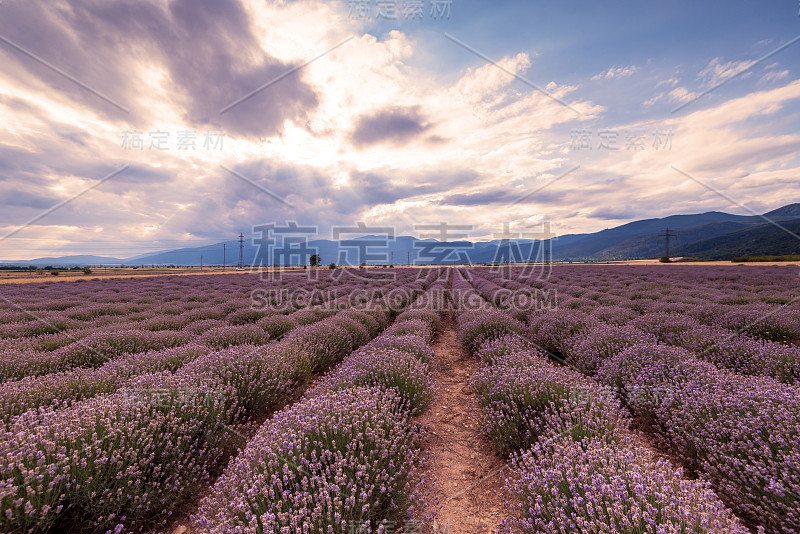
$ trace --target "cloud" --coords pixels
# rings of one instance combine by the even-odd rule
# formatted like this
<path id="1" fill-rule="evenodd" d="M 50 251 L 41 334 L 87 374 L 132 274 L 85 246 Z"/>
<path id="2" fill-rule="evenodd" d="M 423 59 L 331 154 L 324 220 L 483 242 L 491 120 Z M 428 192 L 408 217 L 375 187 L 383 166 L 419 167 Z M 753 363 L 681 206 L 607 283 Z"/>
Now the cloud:
<path id="1" fill-rule="evenodd" d="M 693 100 L 697 98 L 698 93 L 690 91 L 683 87 L 678 87 L 667 93 L 670 99 L 675 102 L 685 102 Z"/>
<path id="2" fill-rule="evenodd" d="M 595 81 L 603 79 L 617 79 L 631 76 L 638 71 L 638 67 L 634 65 L 628 66 L 611 67 L 607 70 L 592 76 L 591 79 Z"/>
<path id="3" fill-rule="evenodd" d="M 647 100 L 644 102 L 644 106 L 650 106 L 652 105 L 663 98 L 665 94 L 664 92 L 660 92 L 660 93 L 656 95 L 652 98 Z"/>
<path id="4" fill-rule="evenodd" d="M 406 143 L 426 132 L 432 126 L 421 116 L 418 106 L 408 108 L 395 108 L 381 110 L 373 114 L 360 117 L 357 121 L 351 137 L 354 143 L 359 146 L 367 146 L 387 142 L 398 144 Z"/>
<path id="5" fill-rule="evenodd" d="M 763 83 L 775 82 L 783 79 L 789 76 L 790 73 L 789 70 L 785 70 L 781 71 L 770 71 L 763 75 L 759 81 Z"/>
<path id="6" fill-rule="evenodd" d="M 657 88 L 663 86 L 675 87 L 679 82 L 679 78 L 673 76 L 667 79 L 661 81 L 657 83 L 655 87 Z"/>
<path id="7" fill-rule="evenodd" d="M 580 85 L 555 83 L 536 64 L 537 50 L 497 52 L 502 68 L 531 78 L 579 114 L 477 57 L 465 66 L 440 71 L 427 68 L 425 59 L 440 51 L 425 32 L 395 30 L 373 36 L 349 20 L 344 4 L 305 0 L 294 2 L 153 0 L 115 4 L 92 0 L 48 3 L 3 3 L 0 31 L 131 109 L 129 115 L 7 47 L 0 48 L 5 68 L 0 79 L 0 231 L 6 231 L 96 183 L 120 164 L 129 163 L 129 169 L 51 214 L 4 244 L 0 257 L 36 257 L 57 250 L 127 257 L 135 252 L 222 240 L 263 222 L 294 220 L 320 226 L 365 223 L 397 226 L 399 234 L 412 234 L 416 223 L 467 223 L 490 236 L 510 220 L 515 227 L 541 231 L 541 220 L 557 221 L 556 233 L 595 231 L 599 220 L 721 209 L 725 201 L 669 169 L 671 163 L 696 173 L 739 198 L 772 206 L 796 188 L 798 137 L 784 122 L 797 110 L 800 82 L 747 94 L 713 105 L 702 100 L 684 113 L 649 122 L 600 105 Z M 647 148 L 641 151 L 570 151 L 570 129 L 601 124 L 609 129 L 646 128 Z M 172 148 L 132 150 L 121 145 L 123 131 L 169 130 Z M 697 95 L 680 85 L 678 77 L 661 78 L 650 101 L 685 102 Z M 352 41 L 299 69 L 220 116 L 220 108 L 326 51 L 350 36 Z M 175 150 L 175 135 L 182 129 L 196 129 L 199 141 L 196 150 Z M 598 75 L 605 80 L 647 73 L 649 66 L 616 66 Z M 655 128 L 675 131 L 672 151 L 652 149 L 652 134 Z M 202 131 L 224 129 L 224 149 L 203 149 Z M 527 195 L 579 162 L 581 168 L 532 195 Z M 724 76 L 727 67 L 718 60 L 707 76 Z M 257 186 L 224 171 L 223 165 L 244 175 Z M 658 70 L 674 75 L 679 67 L 670 64 Z M 294 208 L 275 200 L 265 189 L 289 201 Z"/>
<path id="8" fill-rule="evenodd" d="M 617 208 L 599 208 L 591 211 L 586 215 L 587 217 L 605 220 L 629 220 L 634 218 L 637 216 L 637 212 L 630 206 L 622 206 Z"/>
<path id="9" fill-rule="evenodd" d="M 265 53 L 252 33 L 246 13 L 239 2 L 232 0 L 174 0 L 167 4 L 146 0 L 134 3 L 91 1 L 68 3 L 12 3 L 0 19 L 0 33 L 121 106 L 130 110 L 128 114 L 34 60 L 6 46 L 1 49 L 10 74 L 44 92 L 55 90 L 61 96 L 110 120 L 126 120 L 139 125 L 152 118 L 151 99 L 158 98 L 173 105 L 189 126 L 215 128 L 246 136 L 263 136 L 278 133 L 286 120 L 303 121 L 318 103 L 316 94 L 303 80 L 300 72 L 287 76 L 225 112 L 219 113 L 223 108 L 297 67 L 299 63 L 283 62 Z"/>
<path id="10" fill-rule="evenodd" d="M 736 61 L 722 62 L 722 58 L 717 57 L 710 61 L 698 74 L 697 79 L 702 81 L 705 86 L 710 87 L 730 77 L 738 75 L 744 78 L 748 77 L 753 73 L 745 71 L 755 64 L 755 60 Z"/>

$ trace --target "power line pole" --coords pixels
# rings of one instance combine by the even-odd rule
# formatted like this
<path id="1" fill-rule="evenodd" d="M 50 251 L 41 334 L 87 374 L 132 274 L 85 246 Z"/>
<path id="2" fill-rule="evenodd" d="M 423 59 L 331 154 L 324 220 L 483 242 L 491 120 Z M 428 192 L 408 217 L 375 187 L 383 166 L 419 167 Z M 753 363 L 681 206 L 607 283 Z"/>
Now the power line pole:
<path id="1" fill-rule="evenodd" d="M 410 252 L 411 251 L 407 252 L 407 266 L 410 266 Z"/>
<path id="2" fill-rule="evenodd" d="M 394 266 L 394 250 L 393 252 L 392 250 L 391 255 L 390 265 Z"/>
<path id="3" fill-rule="evenodd" d="M 223 243 L 223 272 L 225 271 L 226 263 L 226 245 L 227 244 Z"/>
<path id="4" fill-rule="evenodd" d="M 665 256 L 666 258 L 670 258 L 670 237 L 677 237 L 675 233 L 671 232 L 667 227 L 664 233 L 665 241 Z"/>
<path id="5" fill-rule="evenodd" d="M 200 259 L 200 269 L 202 272 L 203 268 L 203 257 L 201 254 Z"/>
<path id="6" fill-rule="evenodd" d="M 239 259 L 238 268 L 241 269 L 243 268 L 243 235 L 240 231 L 239 248 Z"/>

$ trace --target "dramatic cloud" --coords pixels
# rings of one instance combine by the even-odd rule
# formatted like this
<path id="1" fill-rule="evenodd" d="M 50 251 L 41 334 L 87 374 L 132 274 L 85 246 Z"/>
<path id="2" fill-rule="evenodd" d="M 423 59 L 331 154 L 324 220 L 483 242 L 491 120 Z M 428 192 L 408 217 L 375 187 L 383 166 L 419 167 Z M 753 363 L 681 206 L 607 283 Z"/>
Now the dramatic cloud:
<path id="1" fill-rule="evenodd" d="M 0 30 L 17 48 L 6 44 L 1 52 L 12 73 L 44 91 L 46 85 L 79 105 L 88 107 L 108 120 L 119 120 L 141 125 L 153 115 L 152 100 L 159 99 L 175 108 L 189 126 L 216 128 L 234 134 L 263 136 L 279 133 L 285 119 L 302 120 L 317 104 L 316 94 L 295 74 L 266 87 L 268 83 L 300 65 L 280 61 L 264 52 L 253 35 L 244 7 L 235 0 L 174 0 L 166 4 L 146 1 L 132 3 L 93 1 L 38 3 L 12 3 L 4 8 Z M 58 69 L 70 75 L 73 81 L 53 70 Z M 250 94 L 249 98 L 234 106 L 228 107 Z M 42 60 L 33 59 L 26 51 Z"/>
<path id="2" fill-rule="evenodd" d="M 357 122 L 355 129 L 352 134 L 353 141 L 356 145 L 363 146 L 376 144 L 388 141 L 399 144 L 408 142 L 426 132 L 431 126 L 420 115 L 418 108 L 395 108 L 386 110 L 382 110 L 373 115 L 361 117 Z"/>
<path id="3" fill-rule="evenodd" d="M 517 35 L 479 6 L 446 20 L 354 21 L 345 1 L 179 0 L 108 1 L 104 0 L 54 0 L 50 2 L 6 1 L 0 8 L 0 59 L 0 236 L 16 231 L 12 238 L 0 240 L 0 260 L 87 252 L 126 258 L 143 252 L 211 243 L 251 230 L 253 225 L 291 220 L 314 225 L 328 238 L 331 225 L 392 225 L 399 235 L 414 234 L 419 224 L 471 224 L 473 238 L 489 238 L 507 222 L 519 231 L 539 231 L 547 220 L 558 234 L 596 231 L 607 221 L 724 209 L 741 212 L 743 204 L 771 209 L 796 200 L 800 144 L 795 122 L 800 109 L 800 81 L 789 51 L 695 101 L 699 93 L 753 63 L 738 51 L 696 51 L 690 44 L 671 59 L 639 46 L 608 61 L 606 48 L 569 58 L 563 47 L 583 40 L 581 28 L 566 31 L 565 40 L 537 41 L 535 31 Z M 470 52 L 442 35 L 468 36 L 476 19 L 495 25 L 469 39 Z M 599 131 L 617 136 L 617 150 L 599 145 Z M 724 196 L 673 170 L 674 165 L 722 192 Z M 589 148 L 574 144 L 577 131 L 589 132 Z M 776 43 L 760 43 L 756 58 Z M 630 134 L 642 131 L 640 143 L 630 143 Z M 681 103 L 689 104 L 677 114 L 669 111 Z"/>

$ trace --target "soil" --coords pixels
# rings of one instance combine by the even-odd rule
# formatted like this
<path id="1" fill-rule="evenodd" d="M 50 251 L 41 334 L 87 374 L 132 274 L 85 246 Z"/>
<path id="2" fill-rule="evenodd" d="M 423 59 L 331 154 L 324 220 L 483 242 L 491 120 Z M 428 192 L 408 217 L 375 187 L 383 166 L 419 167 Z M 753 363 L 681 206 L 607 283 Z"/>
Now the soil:
<path id="1" fill-rule="evenodd" d="M 432 516 L 425 519 L 423 532 L 434 534 L 482 534 L 496 532 L 505 514 L 502 490 L 506 473 L 507 462 L 496 453 L 480 427 L 478 402 L 467 386 L 478 361 L 463 349 L 457 338 L 452 318 L 447 316 L 443 329 L 433 347 L 435 354 L 432 367 L 438 390 L 434 401 L 419 421 L 428 428 L 428 437 L 423 452 L 427 460 L 424 476 L 432 480 L 426 513 Z"/>

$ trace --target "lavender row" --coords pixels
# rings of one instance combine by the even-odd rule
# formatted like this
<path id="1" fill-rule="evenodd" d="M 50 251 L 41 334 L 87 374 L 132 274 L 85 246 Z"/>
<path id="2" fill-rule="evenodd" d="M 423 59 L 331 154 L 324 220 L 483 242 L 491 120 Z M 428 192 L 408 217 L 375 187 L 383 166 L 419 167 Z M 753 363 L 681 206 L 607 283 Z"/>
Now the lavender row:
<path id="1" fill-rule="evenodd" d="M 800 302 L 791 296 L 800 288 L 796 270 L 755 267 L 737 273 L 733 268 L 679 267 L 679 279 L 674 270 L 668 274 L 659 269 L 606 267 L 601 270 L 588 267 L 579 269 L 557 268 L 546 282 L 529 280 L 532 284 L 549 288 L 563 296 L 574 297 L 573 305 L 589 307 L 617 305 L 631 309 L 638 315 L 664 312 L 687 314 L 702 324 L 746 334 L 769 341 L 797 343 L 800 339 Z M 480 273 L 506 286 L 518 281 L 502 281 L 497 275 Z M 700 280 L 689 282 L 694 275 Z M 772 281 L 769 275 L 777 275 Z"/>
<path id="2" fill-rule="evenodd" d="M 231 423 L 246 419 L 253 410 L 266 409 L 283 400 L 309 371 L 369 340 L 369 330 L 378 320 L 346 313 L 350 317 L 331 317 L 323 328 L 320 323 L 303 328 L 319 327 L 316 331 L 299 329 L 269 350 L 244 346 L 200 357 L 174 374 L 143 375 L 112 395 L 102 395 L 61 410 L 46 408 L 20 416 L 2 438 L 2 512 L 0 527 L 3 531 L 26 531 L 41 532 L 76 524 L 85 530 L 102 529 L 140 529 L 155 517 L 164 522 L 183 499 L 203 485 L 224 455 Z M 319 340 L 329 334 L 330 343 Z M 353 344 L 347 347 L 342 338 Z"/>
<path id="3" fill-rule="evenodd" d="M 468 330 L 475 331 L 482 316 L 498 333 L 504 320 L 507 327 L 506 335 L 492 334 L 476 349 L 482 364 L 471 384 L 483 407 L 485 430 L 500 451 L 510 454 L 515 474 L 506 479 L 506 492 L 515 498 L 509 505 L 513 516 L 504 523 L 504 532 L 574 532 L 578 531 L 673 532 L 748 532 L 705 484 L 686 480 L 665 461 L 654 458 L 650 452 L 636 444 L 626 429 L 628 422 L 612 391 L 582 377 L 573 371 L 551 364 L 544 353 L 535 350 L 516 333 L 520 325 L 496 310 L 463 316 L 459 323 L 459 336 L 470 337 Z"/>
<path id="4" fill-rule="evenodd" d="M 167 281 L 121 280 L 87 284 L 78 284 L 79 292 L 74 291 L 75 285 L 49 284 L 32 294 L 29 289 L 11 286 L 4 288 L 5 303 L 0 303 L 0 338 L 16 338 L 33 341 L 40 336 L 64 332 L 78 335 L 88 327 L 106 326 L 118 329 L 179 330 L 200 319 L 223 320 L 223 325 L 236 326 L 252 323 L 267 315 L 291 313 L 296 310 L 323 305 L 332 300 L 342 300 L 358 291 L 381 291 L 386 281 L 369 273 L 354 280 L 346 274 L 338 277 L 316 273 L 318 280 L 295 276 L 287 280 L 261 280 L 254 276 L 230 277 L 172 277 Z M 251 307 L 257 295 L 271 295 L 258 310 Z M 400 271 L 395 277 L 407 280 L 413 274 Z M 376 294 L 366 300 L 381 296 Z"/>
<path id="5" fill-rule="evenodd" d="M 110 393 L 122 387 L 134 376 L 165 371 L 173 372 L 186 363 L 209 351 L 205 346 L 191 344 L 180 347 L 137 354 L 113 360 L 96 369 L 79 369 L 39 376 L 32 376 L 0 385 L 0 420 L 7 425 L 12 418 L 29 410 L 51 405 L 58 406 L 66 406 L 101 394 Z"/>
<path id="6" fill-rule="evenodd" d="M 800 528 L 800 391 L 797 387 L 779 384 L 768 378 L 743 376 L 717 368 L 706 362 L 699 361 L 683 348 L 646 344 L 632 346 L 609 359 L 598 371 L 600 381 L 617 388 L 631 410 L 648 425 L 657 439 L 692 470 L 711 480 L 718 494 L 737 512 L 770 532 L 797 532 Z"/>
<path id="7" fill-rule="evenodd" d="M 2 488 L 0 529 L 4 532 L 93 531 L 136 529 L 146 525 L 153 515 L 168 516 L 177 504 L 207 481 L 211 471 L 224 456 L 225 434 L 216 430 L 222 422 L 234 416 L 226 410 L 221 392 L 198 388 L 195 383 L 172 375 L 143 375 L 128 387 L 109 395 L 101 395 L 64 409 L 43 409 L 38 412 L 28 412 L 16 419 L 10 429 L 0 431 L 0 484 Z"/>
<path id="8" fill-rule="evenodd" d="M 626 403 L 657 437 L 662 445 L 678 456 L 683 463 L 712 482 L 719 495 L 733 510 L 771 532 L 792 532 L 800 528 L 798 521 L 800 506 L 800 393 L 796 385 L 781 384 L 767 377 L 747 376 L 719 368 L 684 349 L 660 343 L 671 332 L 670 323 L 663 316 L 650 320 L 652 335 L 632 326 L 598 325 L 596 319 L 578 310 L 567 309 L 542 315 L 532 320 L 528 332 L 531 339 L 546 349 L 566 356 L 566 361 L 588 375 L 596 375 L 603 383 L 616 387 Z M 749 346 L 732 344 L 726 356 L 730 362 L 735 351 L 747 351 Z M 707 351 L 706 356 L 712 359 L 715 353 Z"/>
<path id="9" fill-rule="evenodd" d="M 57 334 L 57 343 L 70 342 L 66 345 L 49 351 L 26 350 L 22 348 L 11 348 L 0 352 L 0 381 L 65 371 L 76 368 L 97 367 L 120 356 L 182 345 L 193 341 L 217 350 L 239 345 L 263 345 L 274 339 L 280 339 L 298 325 L 308 325 L 331 315 L 336 309 L 318 307 L 294 312 L 288 315 L 277 315 L 259 316 L 255 323 L 232 326 L 215 319 L 203 319 L 185 326 L 182 331 L 118 330 L 99 328 L 95 332 L 73 337 L 72 333 Z M 344 307 L 345 301 L 331 303 L 336 308 Z"/>
<path id="10" fill-rule="evenodd" d="M 765 289 L 763 275 L 776 272 L 771 268 L 746 269 L 758 276 L 734 276 L 730 268 L 716 271 L 708 267 L 678 267 L 681 278 L 677 278 L 674 270 L 666 276 L 663 270 L 639 268 L 635 271 L 622 267 L 604 267 L 600 269 L 589 267 L 572 268 L 560 266 L 550 271 L 547 281 L 541 277 L 525 277 L 525 269 L 505 268 L 500 272 L 495 269 L 474 269 L 470 271 L 475 286 L 484 297 L 498 307 L 522 318 L 523 311 L 516 301 L 533 289 L 551 297 L 558 293 L 564 305 L 588 310 L 605 306 L 617 306 L 628 309 L 632 316 L 664 312 L 687 314 L 701 324 L 729 330 L 733 333 L 743 333 L 766 341 L 800 343 L 800 301 L 791 298 L 792 289 L 799 289 L 797 273 L 781 269 L 778 278 Z M 686 274 L 708 273 L 710 271 L 718 272 L 717 277 L 703 278 L 704 285 L 688 283 Z M 745 278 L 745 283 L 727 283 Z M 551 303 L 551 298 L 545 298 L 545 303 Z"/>
<path id="11" fill-rule="evenodd" d="M 349 356 L 308 393 L 306 400 L 278 414 L 262 428 L 216 483 L 210 496 L 204 499 L 194 521 L 198 532 L 381 532 L 411 515 L 409 497 L 414 493 L 419 433 L 410 422 L 411 416 L 424 410 L 433 395 L 433 385 L 428 366 L 432 353 L 430 343 L 441 319 L 435 304 L 441 287 L 435 283 L 409 310 L 400 314 L 395 323 L 380 336 Z"/>
<path id="12" fill-rule="evenodd" d="M 548 350 L 561 353 L 568 363 L 589 374 L 594 374 L 605 359 L 632 343 L 659 343 L 682 347 L 694 353 L 696 357 L 720 367 L 745 375 L 766 376 L 788 384 L 800 384 L 800 347 L 757 339 L 720 328 L 701 325 L 685 315 L 662 313 L 647 314 L 628 319 L 623 308 L 613 307 L 596 308 L 588 314 L 581 310 L 566 308 L 530 316 L 530 337 Z"/>
<path id="13" fill-rule="evenodd" d="M 506 479 L 506 491 L 516 497 L 515 516 L 504 523 L 502 532 L 540 533 L 609 532 L 663 533 L 667 532 L 682 533 L 686 532 L 714 534 L 722 532 L 745 534 L 749 532 L 720 501 L 708 484 L 698 480 L 686 480 L 666 459 L 658 457 L 631 437 L 623 435 L 614 440 L 594 437 L 577 441 L 569 436 L 551 434 L 538 441 L 531 449 L 511 459 L 515 475 Z"/>
<path id="14" fill-rule="evenodd" d="M 97 368 L 79 368 L 47 374 L 40 373 L 50 368 L 51 360 L 44 357 L 37 362 L 31 355 L 21 361 L 40 365 L 32 371 L 30 367 L 23 365 L 15 369 L 23 378 L 0 384 L 0 417 L 4 423 L 27 410 L 41 406 L 70 404 L 99 394 L 114 392 L 133 376 L 167 370 L 173 372 L 185 363 L 202 354 L 235 346 L 263 344 L 272 339 L 280 339 L 300 324 L 307 325 L 328 317 L 331 312 L 324 310 L 302 310 L 286 316 L 280 315 L 265 317 L 258 321 L 258 326 L 228 327 L 208 329 L 215 335 L 200 339 L 204 344 L 200 345 L 192 343 L 175 348 L 124 355 L 109 361 Z M 59 364 L 52 368 L 75 367 L 56 360 Z M 243 353 L 258 351 L 253 347 L 249 347 Z M 237 354 L 243 351 L 232 351 Z"/>
<path id="15" fill-rule="evenodd" d="M 311 397 L 278 414 L 256 434 L 213 487 L 211 495 L 203 500 L 199 513 L 194 517 L 194 529 L 198 532 L 230 533 L 295 532 L 375 532 L 377 525 L 405 515 L 405 498 L 413 488 L 414 450 L 418 449 L 418 436 L 406 422 L 410 414 L 394 391 L 374 388 L 354 388 Z"/>

